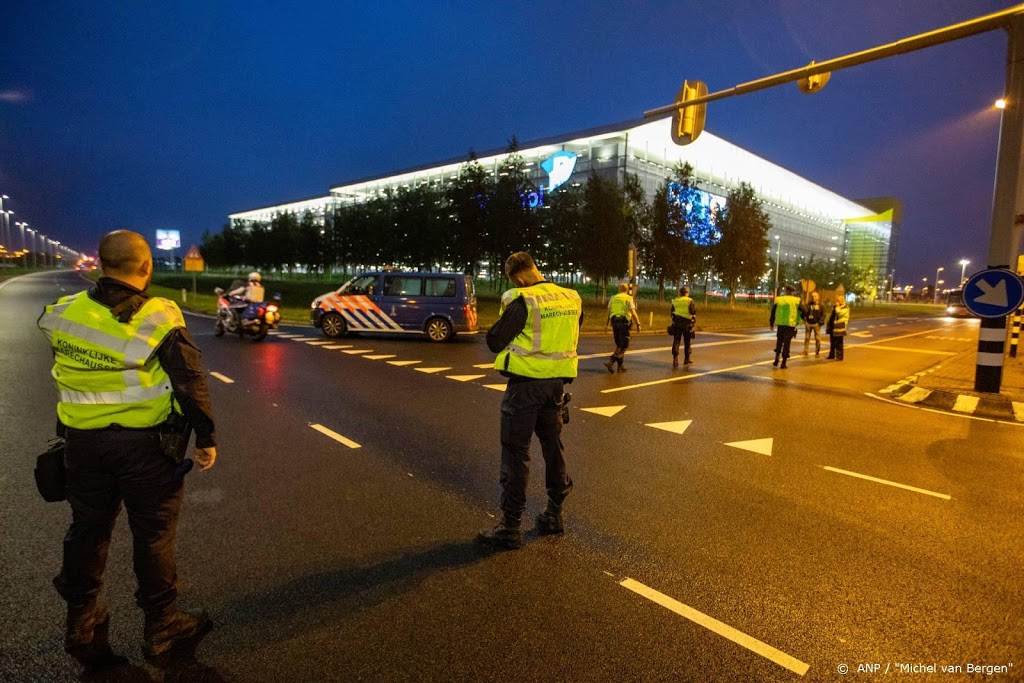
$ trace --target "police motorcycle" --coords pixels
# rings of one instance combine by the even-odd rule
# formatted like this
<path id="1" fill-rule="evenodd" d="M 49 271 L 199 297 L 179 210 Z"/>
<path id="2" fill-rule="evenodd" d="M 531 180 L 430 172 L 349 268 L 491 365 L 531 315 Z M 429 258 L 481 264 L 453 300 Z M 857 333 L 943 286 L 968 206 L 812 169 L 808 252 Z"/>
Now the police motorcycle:
<path id="1" fill-rule="evenodd" d="M 228 296 L 222 288 L 218 287 L 214 291 L 218 296 L 215 326 L 215 337 L 223 336 L 225 332 L 236 333 L 241 337 L 248 336 L 254 341 L 262 341 L 271 329 L 277 329 L 281 316 L 279 308 L 281 295 L 276 292 L 272 301 L 246 303 L 243 308 L 244 298 Z"/>

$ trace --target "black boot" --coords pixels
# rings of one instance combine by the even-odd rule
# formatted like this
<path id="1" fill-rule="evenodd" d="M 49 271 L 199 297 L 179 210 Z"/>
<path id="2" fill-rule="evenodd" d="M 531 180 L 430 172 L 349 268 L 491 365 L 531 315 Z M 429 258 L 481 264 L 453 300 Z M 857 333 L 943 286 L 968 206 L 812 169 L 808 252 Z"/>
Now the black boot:
<path id="1" fill-rule="evenodd" d="M 673 369 L 678 368 L 678 355 L 674 354 L 673 357 L 672 367 L 675 368 Z"/>
<path id="2" fill-rule="evenodd" d="M 177 610 L 172 607 L 169 611 L 165 611 L 158 616 L 151 616 L 147 613 L 144 630 L 144 655 L 148 658 L 156 658 L 170 651 L 175 644 L 181 641 L 189 639 L 204 633 L 210 624 L 209 616 L 205 610 L 187 611 Z"/>
<path id="3" fill-rule="evenodd" d="M 537 516 L 537 530 L 540 535 L 547 535 L 564 533 L 564 526 L 561 505 L 555 503 L 549 498 L 547 504 L 546 509 Z"/>
<path id="4" fill-rule="evenodd" d="M 614 356 L 612 359 L 604 363 L 604 365 L 608 370 L 611 374 L 615 372 L 614 367 L 614 363 L 615 361 Z"/>
<path id="5" fill-rule="evenodd" d="M 692 364 L 692 359 L 690 356 L 686 356 L 684 360 L 684 365 L 687 365 Z"/>
<path id="6" fill-rule="evenodd" d="M 523 543 L 523 537 L 520 521 L 511 519 L 507 515 L 503 521 L 491 529 L 480 532 L 477 537 L 478 541 L 484 545 L 501 549 L 520 549 Z"/>
<path id="7" fill-rule="evenodd" d="M 780 361 L 780 353 L 776 352 L 775 355 L 774 359 L 773 366 L 778 366 Z"/>
<path id="8" fill-rule="evenodd" d="M 66 652 L 88 668 L 120 666 L 127 664 L 128 659 L 113 652 L 109 644 L 109 613 L 101 600 L 89 606 L 69 606 L 68 611 L 64 648 Z"/>
<path id="9" fill-rule="evenodd" d="M 785 358 L 783 358 L 781 364 L 781 369 L 786 369 L 787 367 L 787 359 Z"/>

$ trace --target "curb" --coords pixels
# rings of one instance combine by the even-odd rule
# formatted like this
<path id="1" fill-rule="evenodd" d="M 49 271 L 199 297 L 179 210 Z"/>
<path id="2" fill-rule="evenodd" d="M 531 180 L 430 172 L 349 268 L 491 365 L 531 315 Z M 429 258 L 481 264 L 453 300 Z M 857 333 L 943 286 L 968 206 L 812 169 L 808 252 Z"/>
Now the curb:
<path id="1" fill-rule="evenodd" d="M 916 384 L 917 375 L 880 390 L 879 394 L 903 403 L 961 415 L 1004 421 L 1008 421 L 1024 423 L 1024 402 L 1016 402 L 1007 397 L 998 396 L 988 397 L 937 389 L 929 389 Z"/>

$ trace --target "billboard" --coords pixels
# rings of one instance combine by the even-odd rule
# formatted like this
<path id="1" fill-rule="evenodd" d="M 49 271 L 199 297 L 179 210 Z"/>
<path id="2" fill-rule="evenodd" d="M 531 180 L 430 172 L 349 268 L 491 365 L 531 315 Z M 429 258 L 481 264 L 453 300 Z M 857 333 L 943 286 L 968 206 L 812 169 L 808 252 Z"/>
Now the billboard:
<path id="1" fill-rule="evenodd" d="M 180 230 L 156 230 L 156 241 L 157 249 L 166 250 L 171 250 L 181 248 L 180 234 Z"/>

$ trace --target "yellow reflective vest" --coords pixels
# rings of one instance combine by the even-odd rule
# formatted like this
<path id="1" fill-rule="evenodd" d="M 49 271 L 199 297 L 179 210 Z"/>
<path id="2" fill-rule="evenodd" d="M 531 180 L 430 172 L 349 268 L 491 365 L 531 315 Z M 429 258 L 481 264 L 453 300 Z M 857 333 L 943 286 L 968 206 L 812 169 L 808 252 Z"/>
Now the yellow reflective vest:
<path id="1" fill-rule="evenodd" d="M 681 297 L 674 298 L 671 303 L 672 307 L 672 315 L 683 318 L 688 319 L 692 318 L 690 311 L 690 305 L 693 300 L 691 297 L 685 296 L 679 296 Z"/>
<path id="2" fill-rule="evenodd" d="M 630 318 L 630 312 L 634 306 L 633 298 L 628 293 L 618 293 L 609 300 L 609 317 L 621 317 Z"/>
<path id="3" fill-rule="evenodd" d="M 578 362 L 576 350 L 579 336 L 579 322 L 582 311 L 582 303 L 578 292 L 546 282 L 542 282 L 529 287 L 512 289 L 502 294 L 501 315 L 514 300 L 522 296 L 527 310 L 527 321 L 523 329 L 495 359 L 494 369 L 520 376 L 539 379 L 576 377 Z"/>
<path id="4" fill-rule="evenodd" d="M 59 393 L 58 418 L 67 427 L 84 430 L 101 429 L 115 424 L 129 428 L 145 428 L 159 425 L 167 419 L 172 409 L 172 388 L 169 376 L 161 366 L 155 352 L 163 341 L 175 328 L 184 327 L 184 320 L 177 305 L 166 299 L 154 297 L 147 300 L 127 324 L 119 322 L 109 308 L 92 300 L 85 291 L 59 299 L 56 303 L 46 307 L 37 324 L 47 337 L 55 354 L 55 361 L 52 371 Z"/>
<path id="5" fill-rule="evenodd" d="M 800 299 L 795 296 L 789 295 L 781 295 L 776 298 L 775 303 L 776 309 L 774 323 L 778 326 L 787 326 L 794 327 L 801 321 L 801 317 L 799 313 L 800 305 Z"/>

